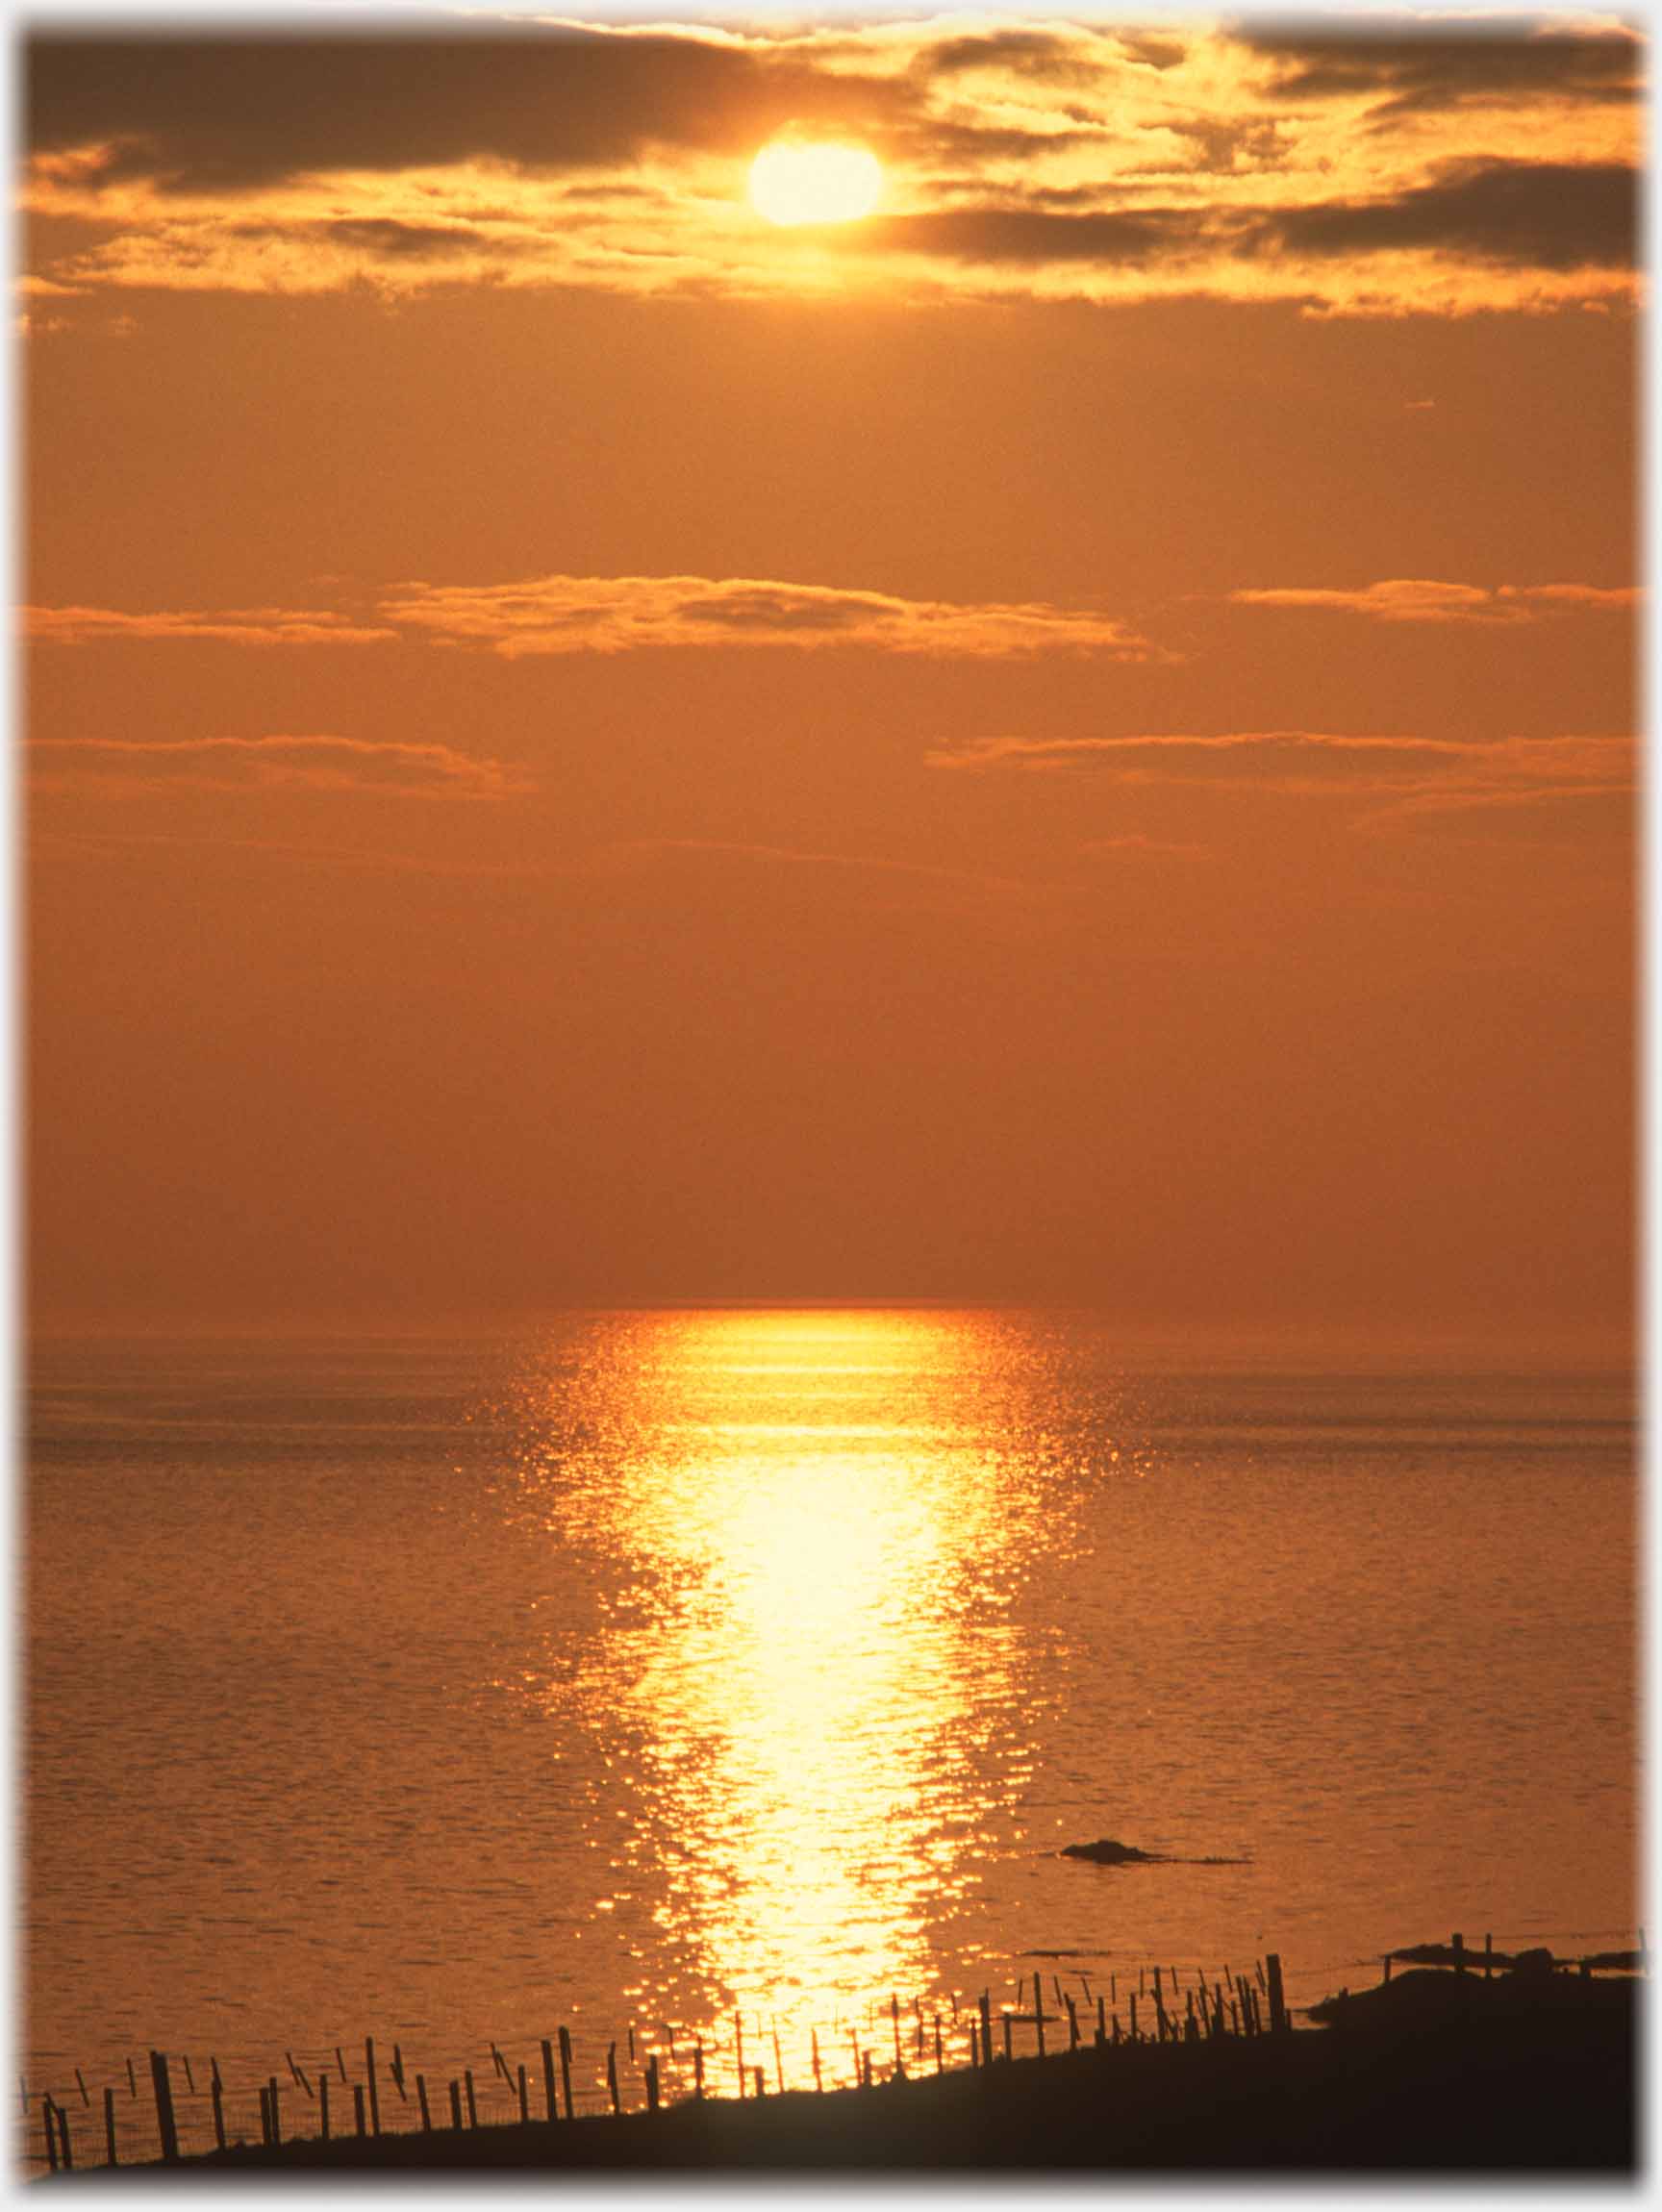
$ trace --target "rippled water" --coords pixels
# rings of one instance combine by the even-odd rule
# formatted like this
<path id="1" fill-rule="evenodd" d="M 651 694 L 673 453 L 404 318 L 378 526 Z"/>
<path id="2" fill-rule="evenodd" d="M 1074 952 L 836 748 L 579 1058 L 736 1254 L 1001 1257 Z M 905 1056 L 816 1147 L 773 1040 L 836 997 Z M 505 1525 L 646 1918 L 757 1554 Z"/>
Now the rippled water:
<path id="1" fill-rule="evenodd" d="M 734 2011 L 778 2034 L 786 2074 L 801 2079 L 816 2029 L 834 2079 L 875 1998 L 950 2007 L 1035 1970 L 1088 1989 L 1145 1961 L 1240 1966 L 1278 1949 L 1297 2002 L 1372 1976 L 1384 1948 L 1461 1929 L 1469 1942 L 1630 1940 L 1635 1925 L 1635 1498 L 1630 1393 L 1618 1378 L 1140 1372 L 1106 1327 L 1079 1316 L 863 1312 L 591 1316 L 501 1341 L 49 1345 L 35 1360 L 27 1496 L 26 2068 L 32 2079 L 125 2080 L 124 2058 L 159 2046 L 257 2075 L 372 2033 L 440 2079 L 570 2024 L 580 2044 L 579 2095 L 597 2101 L 605 2038 L 730 2047 Z M 1172 1859 L 1112 1872 L 1057 1856 L 1062 1844 L 1110 1835 Z"/>

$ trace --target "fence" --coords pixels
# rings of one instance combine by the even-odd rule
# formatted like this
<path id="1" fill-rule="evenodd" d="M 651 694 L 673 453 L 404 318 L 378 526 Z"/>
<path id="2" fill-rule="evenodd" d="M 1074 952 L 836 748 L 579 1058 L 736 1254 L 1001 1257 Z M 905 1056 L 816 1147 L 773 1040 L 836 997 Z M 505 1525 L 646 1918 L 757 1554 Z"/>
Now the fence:
<path id="1" fill-rule="evenodd" d="M 1146 1964 L 1121 1972 L 1033 1972 L 961 2004 L 959 1996 L 876 1999 L 810 2031 L 788 2072 L 777 2021 L 743 2012 L 697 2030 L 628 2023 L 621 2037 L 586 2033 L 581 2045 L 568 2026 L 487 2044 L 467 2060 L 416 2067 L 397 2041 L 284 2050 L 281 2067 L 228 2081 L 216 2056 L 151 2051 L 113 2083 L 89 2084 L 79 2065 L 48 2087 L 20 2080 L 22 2167 L 31 2172 L 190 2157 L 234 2145 L 500 2125 L 657 2109 L 691 2097 L 755 2098 L 796 2090 L 867 2089 L 921 2073 L 981 2068 L 1079 2049 L 1248 2037 L 1290 2029 L 1294 2008 L 1287 2003 L 1279 1954 L 1269 1953 L 1245 1972 Z M 1508 1952 L 1468 1950 L 1457 1934 L 1448 1946 L 1417 1946 L 1383 1955 L 1385 1980 L 1395 1961 L 1444 1964 L 1478 1973 L 1514 1963 Z M 1642 1930 L 1638 1949 L 1574 1961 L 1582 1971 L 1648 1969 Z"/>

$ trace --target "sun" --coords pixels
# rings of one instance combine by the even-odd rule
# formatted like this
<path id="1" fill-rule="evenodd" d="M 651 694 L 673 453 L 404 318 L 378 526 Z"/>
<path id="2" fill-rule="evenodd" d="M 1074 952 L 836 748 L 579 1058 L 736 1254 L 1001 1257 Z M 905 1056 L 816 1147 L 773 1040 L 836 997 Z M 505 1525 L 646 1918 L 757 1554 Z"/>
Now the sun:
<path id="1" fill-rule="evenodd" d="M 778 140 L 761 149 L 749 171 L 749 194 L 754 207 L 768 221 L 780 226 L 850 222 L 871 214 L 883 189 L 883 171 L 875 156 L 863 146 L 845 143 Z"/>

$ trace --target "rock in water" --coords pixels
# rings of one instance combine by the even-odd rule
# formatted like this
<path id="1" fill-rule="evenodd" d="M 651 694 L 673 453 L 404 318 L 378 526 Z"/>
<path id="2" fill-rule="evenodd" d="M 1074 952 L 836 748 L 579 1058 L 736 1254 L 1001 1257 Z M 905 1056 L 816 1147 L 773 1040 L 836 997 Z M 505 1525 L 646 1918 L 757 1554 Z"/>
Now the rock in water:
<path id="1" fill-rule="evenodd" d="M 1074 1857 L 1104 1865 L 1119 1865 L 1132 1863 L 1158 1863 L 1157 1856 L 1111 1839 L 1102 1839 L 1095 1842 L 1073 1844 L 1063 1848 L 1059 1855 Z"/>

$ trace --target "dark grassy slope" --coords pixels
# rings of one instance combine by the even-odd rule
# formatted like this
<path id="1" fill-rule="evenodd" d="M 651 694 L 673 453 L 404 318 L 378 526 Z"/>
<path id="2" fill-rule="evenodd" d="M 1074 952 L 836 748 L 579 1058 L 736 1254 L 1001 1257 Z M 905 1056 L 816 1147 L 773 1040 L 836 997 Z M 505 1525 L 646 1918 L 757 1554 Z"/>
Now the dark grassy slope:
<path id="1" fill-rule="evenodd" d="M 1077 2052 L 858 2091 L 686 2103 L 661 2113 L 512 2126 L 233 2149 L 170 2168 L 168 2181 L 277 2175 L 549 2170 L 807 2172 L 840 2170 L 1398 2173 L 1633 2173 L 1636 2163 L 1635 1985 L 1555 1976 L 1540 1985 L 1418 1972 L 1346 2003 L 1332 2027 L 1282 2036 Z M 161 2177 L 156 2166 L 121 2172 Z"/>

